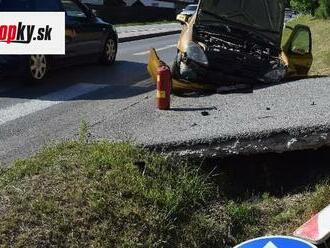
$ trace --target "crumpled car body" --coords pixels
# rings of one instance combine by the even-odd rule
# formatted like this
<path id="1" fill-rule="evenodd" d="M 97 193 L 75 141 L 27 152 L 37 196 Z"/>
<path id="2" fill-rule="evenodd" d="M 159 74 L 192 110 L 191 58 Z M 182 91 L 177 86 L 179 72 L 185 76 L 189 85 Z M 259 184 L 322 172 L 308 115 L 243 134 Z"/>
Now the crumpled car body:
<path id="1" fill-rule="evenodd" d="M 306 26 L 298 25 L 289 29 L 286 33 L 285 42 L 282 41 L 284 23 L 285 5 L 283 0 L 201 0 L 196 13 L 192 17 L 180 18 L 182 25 L 182 30 L 177 47 L 177 55 L 172 68 L 173 88 L 188 89 L 211 88 L 238 83 L 246 83 L 251 84 L 259 82 L 276 83 L 287 77 L 296 76 L 306 76 L 312 64 L 312 41 L 310 29 Z M 158 56 L 153 51 L 150 56 L 150 60 L 157 60 Z M 155 69 L 149 65 L 149 72 Z"/>

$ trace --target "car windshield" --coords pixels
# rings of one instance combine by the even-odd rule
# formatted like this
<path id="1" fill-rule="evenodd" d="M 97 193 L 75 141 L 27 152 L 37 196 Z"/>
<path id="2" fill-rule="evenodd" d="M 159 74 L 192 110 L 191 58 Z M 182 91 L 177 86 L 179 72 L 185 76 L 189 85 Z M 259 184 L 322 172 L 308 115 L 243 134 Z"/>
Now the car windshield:
<path id="1" fill-rule="evenodd" d="M 48 1 L 42 0 L 0 0 L 0 11 L 56 11 L 61 10 L 60 5 L 58 0 L 46 0 Z"/>

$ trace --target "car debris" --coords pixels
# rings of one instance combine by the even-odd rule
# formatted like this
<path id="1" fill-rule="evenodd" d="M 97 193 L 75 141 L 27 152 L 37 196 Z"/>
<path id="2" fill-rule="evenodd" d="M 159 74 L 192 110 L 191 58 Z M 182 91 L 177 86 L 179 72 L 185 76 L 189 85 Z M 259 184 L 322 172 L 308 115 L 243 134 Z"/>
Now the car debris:
<path id="1" fill-rule="evenodd" d="M 209 116 L 211 114 L 207 111 L 203 111 L 201 112 L 202 116 Z"/>
<path id="2" fill-rule="evenodd" d="M 258 0 L 254 1 L 242 0 L 238 1 L 224 0 L 200 0 L 197 11 L 192 17 L 186 16 L 177 19 L 182 25 L 182 30 L 177 47 L 178 51 L 172 69 L 172 89 L 173 93 L 210 90 L 215 91 L 220 87 L 228 86 L 233 87 L 238 84 L 273 83 L 278 83 L 289 77 L 296 76 L 306 76 L 312 64 L 313 59 L 312 52 L 312 40 L 310 28 L 301 24 L 294 27 L 285 27 L 285 31 L 288 37 L 287 41 L 282 44 L 284 25 L 285 3 L 281 0 Z M 152 77 L 157 68 L 152 66 L 160 62 L 155 50 L 150 53 L 148 69 Z"/>

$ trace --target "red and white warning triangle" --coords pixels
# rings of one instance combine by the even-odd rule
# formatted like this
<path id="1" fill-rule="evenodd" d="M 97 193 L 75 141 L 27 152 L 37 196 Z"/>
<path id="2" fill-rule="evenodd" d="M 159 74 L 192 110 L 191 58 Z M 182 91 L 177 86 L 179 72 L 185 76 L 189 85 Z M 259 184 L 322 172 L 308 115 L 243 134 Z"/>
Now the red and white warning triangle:
<path id="1" fill-rule="evenodd" d="M 330 239 L 330 205 L 324 209 L 320 212 L 314 216 L 307 222 L 299 228 L 294 232 L 294 236 L 301 238 L 313 243 L 314 244 L 321 244 L 325 242 L 329 237 Z"/>

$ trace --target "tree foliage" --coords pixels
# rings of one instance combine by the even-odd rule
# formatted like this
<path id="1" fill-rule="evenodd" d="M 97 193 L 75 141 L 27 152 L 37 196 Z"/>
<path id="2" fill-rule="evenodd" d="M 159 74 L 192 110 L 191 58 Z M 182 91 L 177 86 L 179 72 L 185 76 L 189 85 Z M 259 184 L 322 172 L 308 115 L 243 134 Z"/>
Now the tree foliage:
<path id="1" fill-rule="evenodd" d="M 292 8 L 300 13 L 305 14 L 310 14 L 319 18 L 321 18 L 326 19 L 330 17 L 330 0 L 290 0 L 290 4 Z"/>
<path id="2" fill-rule="evenodd" d="M 319 1 L 321 0 L 291 0 L 290 3 L 290 4 L 292 8 L 300 13 L 305 14 L 311 14 L 314 16 L 316 9 L 320 6 Z M 325 0 L 328 1 L 330 0 Z"/>
<path id="3" fill-rule="evenodd" d="M 330 0 L 320 0 L 320 5 L 318 9 L 316 11 L 315 16 L 318 18 L 325 19 L 329 19 L 330 17 Z"/>

